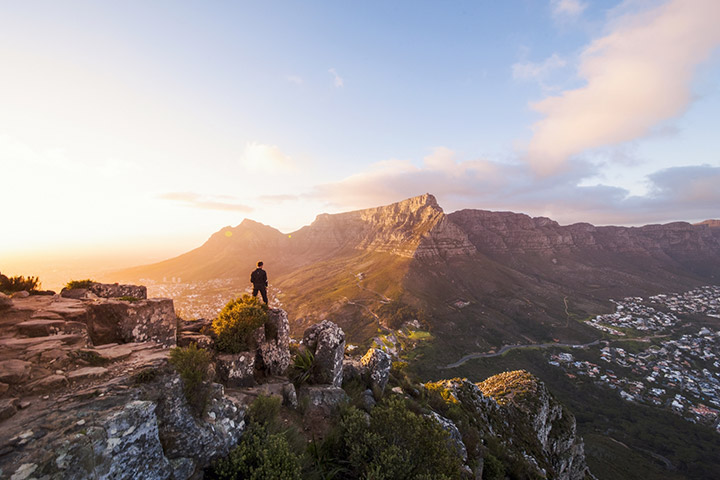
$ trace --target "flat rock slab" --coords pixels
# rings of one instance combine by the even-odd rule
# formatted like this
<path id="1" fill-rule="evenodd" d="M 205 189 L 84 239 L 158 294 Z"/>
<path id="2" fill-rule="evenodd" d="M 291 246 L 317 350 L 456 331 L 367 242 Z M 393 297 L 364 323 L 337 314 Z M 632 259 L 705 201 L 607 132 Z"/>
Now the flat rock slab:
<path id="1" fill-rule="evenodd" d="M 125 359 L 129 357 L 133 352 L 132 346 L 120 345 L 116 345 L 109 348 L 105 348 L 101 349 L 100 348 L 88 349 L 80 350 L 86 352 L 91 352 L 107 360 L 112 362 Z"/>
<path id="2" fill-rule="evenodd" d="M 84 367 L 86 368 L 81 368 L 72 372 L 68 373 L 67 377 L 71 381 L 80 381 L 99 378 L 103 376 L 108 373 L 108 369 L 103 367 Z"/>
<path id="3" fill-rule="evenodd" d="M 64 320 L 62 316 L 57 313 L 49 311 L 41 310 L 42 311 L 37 311 L 32 314 L 31 319 L 38 319 L 59 320 Z"/>
<path id="4" fill-rule="evenodd" d="M 21 383 L 28 379 L 32 368 L 32 363 L 27 361 L 13 359 L 0 362 L 0 381 L 11 384 Z"/>
<path id="5" fill-rule="evenodd" d="M 55 374 L 37 380 L 27 385 L 27 390 L 33 392 L 45 392 L 55 390 L 66 387 L 68 384 L 68 379 L 63 375 Z"/>
<path id="6" fill-rule="evenodd" d="M 0 421 L 6 420 L 14 415 L 17 411 L 16 405 L 19 399 L 15 398 L 8 398 L 6 399 L 0 399 Z"/>
<path id="7" fill-rule="evenodd" d="M 62 318 L 58 320 L 48 319 L 36 319 L 30 320 L 17 324 L 16 327 L 19 333 L 31 337 L 41 337 L 50 335 L 59 332 L 64 326 L 66 322 Z"/>

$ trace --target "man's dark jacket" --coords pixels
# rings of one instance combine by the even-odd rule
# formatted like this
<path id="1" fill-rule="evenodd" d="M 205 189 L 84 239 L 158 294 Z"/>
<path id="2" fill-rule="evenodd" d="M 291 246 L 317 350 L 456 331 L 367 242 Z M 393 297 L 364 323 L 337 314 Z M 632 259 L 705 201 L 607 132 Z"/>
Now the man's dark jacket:
<path id="1" fill-rule="evenodd" d="M 268 285 L 267 274 L 262 268 L 258 267 L 252 273 L 250 279 L 251 283 L 255 286 L 259 286 L 264 287 Z"/>

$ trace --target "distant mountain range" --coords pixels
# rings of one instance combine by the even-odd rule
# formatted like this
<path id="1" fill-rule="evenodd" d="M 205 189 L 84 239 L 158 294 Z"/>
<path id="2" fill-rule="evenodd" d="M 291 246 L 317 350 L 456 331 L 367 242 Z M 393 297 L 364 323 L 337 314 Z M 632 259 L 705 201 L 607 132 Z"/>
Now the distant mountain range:
<path id="1" fill-rule="evenodd" d="M 433 195 L 426 194 L 386 206 L 337 214 L 320 214 L 312 224 L 288 235 L 271 227 L 249 220 L 214 233 L 203 246 L 160 263 L 123 270 L 112 275 L 112 281 L 164 280 L 175 276 L 185 282 L 201 282 L 218 278 L 229 279 L 239 293 L 248 286 L 249 275 L 257 260 L 264 260 L 275 295 L 289 312 L 295 333 L 321 318 L 332 318 L 348 332 L 351 340 L 362 342 L 375 334 L 383 320 L 376 312 L 391 299 L 424 311 L 429 324 L 439 337 L 463 350 L 486 349 L 513 342 L 582 341 L 594 340 L 596 333 L 578 320 L 611 309 L 608 299 L 680 290 L 703 284 L 718 284 L 720 270 L 720 220 L 710 220 L 694 225 L 684 222 L 638 227 L 598 227 L 585 223 L 563 226 L 550 219 L 509 212 L 466 210 L 445 214 Z"/>

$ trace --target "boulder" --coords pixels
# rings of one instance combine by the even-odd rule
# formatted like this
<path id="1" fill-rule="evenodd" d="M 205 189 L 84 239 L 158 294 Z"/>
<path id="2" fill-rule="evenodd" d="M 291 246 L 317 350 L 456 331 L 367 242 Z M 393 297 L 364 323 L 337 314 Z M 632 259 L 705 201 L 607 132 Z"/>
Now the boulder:
<path id="1" fill-rule="evenodd" d="M 221 380 L 229 387 L 243 387 L 254 386 L 256 383 L 254 376 L 255 370 L 255 352 L 242 352 L 237 354 L 221 354 L 216 356 L 216 370 Z"/>
<path id="2" fill-rule="evenodd" d="M 20 291 L 13 293 L 11 297 L 14 298 L 26 298 L 30 296 L 30 293 L 27 291 L 22 290 L 24 291 Z"/>
<path id="3" fill-rule="evenodd" d="M 61 298 L 78 299 L 83 299 L 88 298 L 88 289 L 82 288 L 77 288 L 71 289 L 63 288 L 60 293 Z"/>
<path id="4" fill-rule="evenodd" d="M 342 388 L 327 384 L 325 385 L 305 385 L 300 388 L 298 394 L 301 403 L 307 402 L 308 408 L 314 410 L 320 410 L 327 414 L 329 414 L 342 403 L 348 401 L 349 399 L 346 393 Z"/>
<path id="5" fill-rule="evenodd" d="M 259 328 L 254 332 L 254 336 L 257 346 L 257 368 L 263 371 L 267 376 L 284 375 L 290 365 L 291 357 L 289 349 L 290 331 L 287 313 L 283 310 L 279 309 L 270 309 L 268 312 L 268 319 L 263 326 Z"/>
<path id="6" fill-rule="evenodd" d="M 391 367 L 391 357 L 385 352 L 378 349 L 372 348 L 362 357 L 361 364 L 367 369 L 367 373 L 371 386 L 379 389 L 382 393 L 387 383 Z"/>
<path id="7" fill-rule="evenodd" d="M 297 394 L 295 387 L 291 382 L 283 386 L 282 394 L 283 398 L 283 404 L 289 407 L 294 409 L 298 407 L 298 403 Z"/>
<path id="8" fill-rule="evenodd" d="M 27 385 L 26 390 L 35 393 L 40 393 L 56 391 L 65 387 L 68 385 L 68 380 L 63 374 L 53 374 L 34 381 Z"/>
<path id="9" fill-rule="evenodd" d="M 304 333 L 303 342 L 314 354 L 314 366 L 310 381 L 317 384 L 330 384 L 336 387 L 341 387 L 343 378 L 343 363 L 345 344 L 345 334 L 339 326 L 332 322 L 325 320 L 320 323 L 309 327 Z"/>
<path id="10" fill-rule="evenodd" d="M 4 420 L 13 416 L 17 411 L 16 405 L 19 399 L 15 398 L 8 398 L 6 399 L 0 399 L 0 422 Z"/>
<path id="11" fill-rule="evenodd" d="M 191 344 L 195 344 L 198 348 L 202 348 L 210 350 L 214 349 L 214 342 L 212 338 L 208 336 L 199 333 L 191 332 L 182 332 L 178 334 L 177 343 L 177 347 L 186 347 Z"/>
<path id="12" fill-rule="evenodd" d="M 146 286 L 113 284 L 94 283 L 88 287 L 88 290 L 97 296 L 103 298 L 131 297 L 137 299 L 147 299 L 147 290 Z"/>
<path id="13" fill-rule="evenodd" d="M 160 388 L 157 413 L 160 436 L 166 457 L 171 461 L 186 458 L 192 459 L 194 463 L 193 470 L 197 471 L 207 466 L 215 459 L 226 456 L 237 443 L 244 430 L 244 409 L 239 405 L 224 395 L 223 385 L 213 383 L 204 418 L 200 420 L 194 416 L 185 398 L 179 376 L 173 375 L 163 382 Z"/>
<path id="14" fill-rule="evenodd" d="M 151 341 L 167 346 L 176 346 L 177 322 L 172 299 L 159 298 L 132 302 L 116 300 L 106 300 L 88 304 L 88 331 L 93 344 L 141 342 Z"/>
<path id="15" fill-rule="evenodd" d="M 0 381 L 11 384 L 15 384 L 24 383 L 29 378 L 31 370 L 32 364 L 31 362 L 14 359 L 0 361 Z"/>
<path id="16" fill-rule="evenodd" d="M 13 304 L 12 299 L 4 293 L 0 292 L 0 310 L 11 308 Z"/>
<path id="17" fill-rule="evenodd" d="M 46 336 L 57 333 L 62 330 L 66 322 L 62 319 L 52 320 L 54 319 L 32 319 L 16 325 L 19 333 L 30 337 L 39 337 Z"/>

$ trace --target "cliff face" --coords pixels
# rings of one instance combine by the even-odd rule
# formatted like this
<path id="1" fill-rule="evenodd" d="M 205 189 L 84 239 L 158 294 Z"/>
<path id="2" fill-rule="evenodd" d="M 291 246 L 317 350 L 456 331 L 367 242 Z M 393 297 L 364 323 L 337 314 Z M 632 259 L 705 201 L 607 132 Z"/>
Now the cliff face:
<path id="1" fill-rule="evenodd" d="M 584 222 L 562 227 L 556 222 L 544 217 L 533 218 L 523 214 L 477 210 L 462 210 L 451 214 L 447 217 L 465 232 L 479 251 L 490 254 L 502 253 L 519 254 L 535 252 L 545 255 L 552 255 L 587 250 L 646 255 L 710 255 L 716 257 L 720 255 L 720 232 L 703 225 L 696 226 L 683 222 L 677 222 L 664 225 L 650 225 L 642 227 L 596 227 Z"/>
<path id="2" fill-rule="evenodd" d="M 433 195 L 426 194 L 386 206 L 332 215 L 327 214 L 319 215 L 314 223 L 292 234 L 293 248 L 303 251 L 314 249 L 322 251 L 335 251 L 345 249 L 363 250 L 377 252 L 385 252 L 408 258 L 424 258 L 436 256 L 449 256 L 471 254 L 475 252 L 475 248 L 464 233 L 455 225 L 447 221 L 446 217 Z"/>
<path id="3" fill-rule="evenodd" d="M 561 480 L 578 480 L 592 477 L 586 464 L 583 440 L 577 435 L 575 417 L 552 396 L 543 383 L 526 371 L 503 372 L 476 384 L 464 379 L 446 380 L 425 384 L 429 390 L 439 392 L 448 403 L 461 405 L 465 411 L 473 412 L 469 422 L 478 427 L 481 437 L 487 440 L 492 437 L 503 446 L 499 451 L 486 451 L 483 455 L 505 455 L 505 462 L 523 465 L 528 477 L 554 478 Z"/>

